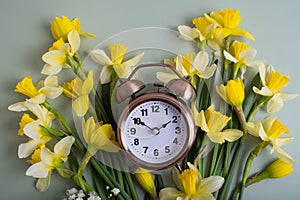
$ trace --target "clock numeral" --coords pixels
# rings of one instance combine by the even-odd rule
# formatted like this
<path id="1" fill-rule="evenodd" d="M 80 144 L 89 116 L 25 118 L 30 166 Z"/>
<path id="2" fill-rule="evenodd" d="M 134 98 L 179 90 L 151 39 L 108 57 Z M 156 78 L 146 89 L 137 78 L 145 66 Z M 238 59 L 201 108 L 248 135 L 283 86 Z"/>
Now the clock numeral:
<path id="1" fill-rule="evenodd" d="M 165 110 L 165 114 L 168 115 L 168 108 L 163 109 Z"/>
<path id="2" fill-rule="evenodd" d="M 148 110 L 146 109 L 142 109 L 141 112 L 142 116 L 148 116 Z"/>
<path id="3" fill-rule="evenodd" d="M 152 112 L 159 112 L 159 106 L 157 105 L 152 105 L 151 108 L 152 108 Z"/>
<path id="4" fill-rule="evenodd" d="M 141 119 L 139 118 L 133 118 L 134 124 L 136 125 L 140 125 L 141 123 Z"/>
<path id="5" fill-rule="evenodd" d="M 134 140 L 134 145 L 137 145 L 135 146 L 139 145 L 139 140 L 140 139 L 136 138 Z"/>
<path id="6" fill-rule="evenodd" d="M 136 134 L 136 129 L 134 128 L 130 128 L 130 132 L 132 135 Z"/>
<path id="7" fill-rule="evenodd" d="M 172 123 L 178 123 L 178 121 L 177 116 L 172 116 L 172 120 L 173 118 Z"/>
<path id="8" fill-rule="evenodd" d="M 165 153 L 170 153 L 170 147 L 169 146 L 165 146 Z"/>
<path id="9" fill-rule="evenodd" d="M 175 130 L 175 134 L 180 134 L 181 132 L 181 128 L 180 127 L 176 127 Z"/>
<path id="10" fill-rule="evenodd" d="M 173 143 L 177 145 L 178 143 L 178 139 L 176 138 L 178 137 L 174 138 Z"/>
<path id="11" fill-rule="evenodd" d="M 158 149 L 154 149 L 154 156 L 158 156 L 159 154 L 159 153 Z"/>
<path id="12" fill-rule="evenodd" d="M 148 147 L 149 146 L 143 146 L 144 150 L 144 153 L 147 153 Z"/>

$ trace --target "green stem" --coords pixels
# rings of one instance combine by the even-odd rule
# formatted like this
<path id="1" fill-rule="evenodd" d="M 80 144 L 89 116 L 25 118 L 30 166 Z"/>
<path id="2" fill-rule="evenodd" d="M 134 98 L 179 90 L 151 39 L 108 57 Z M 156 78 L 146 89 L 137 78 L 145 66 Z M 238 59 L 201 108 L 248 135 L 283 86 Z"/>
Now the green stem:
<path id="1" fill-rule="evenodd" d="M 249 171 L 250 173 L 251 166 L 253 161 L 258 155 L 268 144 L 268 142 L 263 141 L 255 147 L 253 151 L 249 155 L 244 167 L 244 171 L 242 180 L 242 184 L 240 190 L 239 200 L 241 200 L 243 196 L 244 191 L 246 182 L 248 177 Z"/>
<path id="2" fill-rule="evenodd" d="M 247 120 L 248 122 L 252 121 L 256 114 L 259 109 L 267 102 L 273 97 L 271 96 L 262 96 L 253 106 L 248 116 Z"/>
<path id="3" fill-rule="evenodd" d="M 223 173 L 223 177 L 226 177 L 228 172 L 228 167 L 229 163 L 230 155 L 232 149 L 233 143 L 231 142 L 227 142 L 226 145 L 226 149 L 224 162 Z"/>
<path id="4" fill-rule="evenodd" d="M 216 163 L 219 151 L 219 146 L 220 146 L 217 142 L 214 147 L 213 155 L 210 169 L 210 175 L 208 176 L 212 176 L 215 168 L 216 167 Z"/>
<path id="5" fill-rule="evenodd" d="M 94 168 L 97 172 L 105 181 L 111 188 L 115 188 L 115 187 L 119 189 L 120 191 L 120 193 L 116 196 L 121 200 L 126 199 L 132 199 L 120 185 L 111 175 L 104 166 L 95 159 L 92 156 L 91 161 L 91 163 Z"/>

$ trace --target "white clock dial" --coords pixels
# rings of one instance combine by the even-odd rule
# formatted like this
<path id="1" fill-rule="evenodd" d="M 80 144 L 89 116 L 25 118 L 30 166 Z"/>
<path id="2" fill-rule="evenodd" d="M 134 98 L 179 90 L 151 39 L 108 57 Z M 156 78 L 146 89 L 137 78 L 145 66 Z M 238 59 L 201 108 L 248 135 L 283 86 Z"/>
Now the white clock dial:
<path id="1" fill-rule="evenodd" d="M 121 133 L 120 138 L 123 147 L 137 163 L 143 166 L 150 166 L 150 168 L 156 168 L 156 165 L 165 167 L 177 161 L 181 158 L 193 139 L 193 126 L 191 129 L 190 118 L 190 113 L 186 110 L 182 110 L 178 103 L 170 103 L 174 101 L 164 101 L 164 97 L 160 99 L 148 100 L 140 102 L 127 112 L 126 116 L 123 116 L 123 120 L 120 126 Z"/>

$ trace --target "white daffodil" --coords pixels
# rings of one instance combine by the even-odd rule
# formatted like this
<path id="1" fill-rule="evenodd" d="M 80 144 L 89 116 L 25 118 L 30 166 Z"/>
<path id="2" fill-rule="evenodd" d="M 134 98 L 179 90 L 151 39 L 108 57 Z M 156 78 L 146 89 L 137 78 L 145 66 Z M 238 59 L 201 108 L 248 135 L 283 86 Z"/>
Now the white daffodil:
<path id="1" fill-rule="evenodd" d="M 52 50 L 46 53 L 42 56 L 42 60 L 46 63 L 43 68 L 42 70 L 42 74 L 51 75 L 57 74 L 64 68 L 69 68 L 70 66 L 66 63 L 67 55 L 73 56 L 78 50 L 80 46 L 80 38 L 79 33 L 75 30 L 73 30 L 68 33 L 68 43 L 65 43 L 61 45 L 61 47 L 57 50 Z"/>
<path id="2" fill-rule="evenodd" d="M 204 199 L 213 200 L 215 199 L 212 193 L 215 192 L 221 188 L 224 182 L 224 178 L 220 176 L 211 176 L 207 178 L 202 178 L 197 168 L 188 162 L 189 169 L 186 169 L 182 172 L 175 171 L 174 182 L 178 184 L 177 186 L 178 188 L 167 187 L 162 189 L 159 194 L 159 199 L 162 200 L 189 200 Z"/>
<path id="3" fill-rule="evenodd" d="M 226 116 L 221 113 L 214 110 L 212 106 L 210 106 L 204 113 L 203 109 L 199 114 L 196 110 L 196 108 L 193 109 L 194 114 L 196 121 L 196 125 L 200 127 L 201 129 L 207 133 L 207 135 L 212 142 L 222 144 L 226 141 L 224 140 L 231 142 L 235 141 L 240 138 L 243 134 L 243 132 L 239 130 L 235 129 L 229 129 L 223 130 L 224 128 L 231 119 L 231 118 Z"/>
<path id="4" fill-rule="evenodd" d="M 284 160 L 282 161 L 292 164 L 296 163 L 295 162 L 295 160 L 284 151 L 281 147 L 282 146 L 289 144 L 293 139 L 292 137 L 288 138 L 280 138 L 283 134 L 287 134 L 291 132 L 286 128 L 286 126 L 280 123 L 280 121 L 273 116 L 270 116 L 261 121 L 256 122 L 255 124 L 250 122 L 247 123 L 247 129 L 250 134 L 256 137 L 260 137 L 261 140 L 268 142 L 273 146 L 272 151 L 276 151 L 275 152 L 279 159 Z"/>
<path id="5" fill-rule="evenodd" d="M 29 97 L 28 101 L 35 104 L 40 104 L 46 101 L 46 98 L 53 99 L 57 98 L 63 91 L 58 85 L 58 80 L 57 76 L 50 76 L 46 77 L 44 81 L 40 81 L 36 86 L 32 83 L 32 79 L 29 75 L 28 77 L 26 77 L 21 81 L 17 84 L 15 91 L 25 95 Z"/>
<path id="6" fill-rule="evenodd" d="M 206 51 L 201 51 L 196 54 L 196 56 L 193 52 L 181 55 L 178 55 L 178 56 L 174 58 L 175 64 L 175 68 L 181 75 L 185 77 L 189 77 L 193 78 L 195 75 L 199 77 L 204 79 L 208 79 L 213 76 L 214 73 L 217 67 L 216 63 L 211 65 L 212 66 L 208 66 L 209 64 L 209 57 Z M 166 73 L 162 72 L 157 72 L 157 77 L 158 79 L 166 82 L 176 76 L 175 74 Z M 172 64 L 170 61 L 168 64 Z"/>
<path id="7" fill-rule="evenodd" d="M 100 49 L 96 49 L 91 51 L 90 54 L 92 59 L 97 63 L 103 66 L 100 75 L 100 81 L 102 85 L 111 81 L 111 78 L 112 70 L 114 70 L 119 78 L 127 78 L 128 76 L 131 72 L 133 67 L 140 61 L 144 54 L 145 53 L 142 53 L 126 61 L 123 61 L 124 56 L 126 51 L 127 51 L 127 47 L 125 45 L 119 44 L 109 44 L 108 47 L 110 51 L 110 56 L 112 57 L 107 56 L 107 55 L 104 50 Z"/>
<path id="8" fill-rule="evenodd" d="M 65 166 L 62 163 L 66 161 L 71 150 L 71 147 L 75 141 L 74 137 L 70 136 L 67 136 L 55 144 L 54 148 L 54 152 L 51 151 L 47 148 L 43 148 L 40 153 L 40 157 L 41 161 L 34 164 L 27 169 L 26 174 L 27 176 L 31 176 L 35 178 L 39 178 L 38 182 L 37 183 L 37 188 L 41 191 L 46 191 L 50 183 L 50 177 L 52 170 L 58 168 L 63 168 L 64 170 Z"/>
<path id="9" fill-rule="evenodd" d="M 18 157 L 21 158 L 25 158 L 31 155 L 34 151 L 36 149 L 45 144 L 52 139 L 51 138 L 46 132 L 45 132 L 41 126 L 41 125 L 45 127 L 51 127 L 52 121 L 55 117 L 54 115 L 45 108 L 37 104 L 33 104 L 29 102 L 22 102 L 24 103 L 19 103 L 17 107 L 15 107 L 17 111 L 29 111 L 33 113 L 37 118 L 36 120 L 29 122 L 25 125 L 24 124 L 23 130 L 24 134 L 30 138 L 28 142 L 20 144 L 18 150 Z"/>
<path id="10" fill-rule="evenodd" d="M 258 94 L 264 96 L 268 96 L 272 98 L 267 102 L 266 109 L 268 113 L 276 112 L 280 110 L 284 105 L 284 101 L 286 100 L 290 100 L 295 98 L 300 95 L 298 94 L 288 94 L 280 93 L 280 91 L 283 87 L 287 85 L 289 81 L 289 77 L 287 75 L 279 74 L 281 73 L 275 71 L 272 65 L 270 65 L 266 68 L 264 64 L 259 65 L 259 73 L 261 80 L 262 87 L 259 90 L 257 87 L 253 87 L 253 91 Z"/>

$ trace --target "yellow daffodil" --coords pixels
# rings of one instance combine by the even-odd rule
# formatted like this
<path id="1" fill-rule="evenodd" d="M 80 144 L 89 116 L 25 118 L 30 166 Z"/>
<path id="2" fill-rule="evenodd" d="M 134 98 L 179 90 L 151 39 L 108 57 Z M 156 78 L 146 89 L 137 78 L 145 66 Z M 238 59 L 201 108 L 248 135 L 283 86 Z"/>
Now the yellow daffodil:
<path id="1" fill-rule="evenodd" d="M 275 151 L 276 155 L 282 160 L 288 163 L 293 164 L 295 163 L 294 159 L 285 152 L 285 151 L 280 147 L 288 144 L 294 139 L 292 138 L 281 138 L 282 135 L 290 133 L 290 132 L 276 117 L 272 116 L 266 118 L 262 121 L 261 122 L 259 121 L 254 124 L 250 122 L 249 121 L 247 125 L 249 133 L 257 137 L 260 137 L 261 140 L 268 142 L 273 146 L 272 151 Z"/>
<path id="2" fill-rule="evenodd" d="M 224 10 L 220 10 L 219 12 L 214 11 L 209 14 L 211 15 L 204 14 L 207 19 L 211 22 L 217 24 L 216 33 L 219 37 L 220 38 L 222 39 L 230 35 L 235 36 L 244 36 L 250 38 L 251 40 L 255 40 L 253 36 L 245 30 L 239 28 L 237 27 L 241 25 L 242 19 L 238 10 L 233 10 L 229 8 L 228 8 L 223 11 Z"/>
<path id="3" fill-rule="evenodd" d="M 153 180 L 152 176 L 149 171 L 143 168 L 139 168 L 135 171 L 134 175 L 136 179 L 140 185 L 147 193 L 151 195 L 152 198 L 155 198 L 157 196 L 156 191 L 155 185 Z"/>
<path id="4" fill-rule="evenodd" d="M 17 84 L 15 91 L 25 95 L 30 98 L 27 100 L 32 103 L 39 104 L 45 102 L 46 98 L 53 99 L 57 98 L 63 91 L 62 89 L 58 87 L 58 80 L 57 76 L 48 76 L 44 81 L 40 81 L 36 86 L 33 84 L 32 79 L 29 75 L 28 77 L 25 77 L 22 81 Z"/>
<path id="5" fill-rule="evenodd" d="M 213 76 L 214 73 L 217 67 L 216 63 L 211 65 L 212 66 L 208 66 L 209 62 L 209 58 L 208 54 L 204 51 L 201 51 L 196 54 L 192 52 L 186 54 L 180 55 L 174 58 L 175 68 L 182 76 L 187 77 L 191 77 L 193 81 L 193 79 L 195 75 L 199 77 L 204 79 L 208 79 Z M 161 72 L 157 72 L 157 78 L 162 81 L 166 82 L 176 77 L 176 75 L 174 74 L 167 73 Z M 169 63 L 169 64 L 174 65 L 173 63 Z"/>
<path id="6" fill-rule="evenodd" d="M 73 98 L 72 107 L 77 116 L 81 117 L 85 115 L 87 112 L 89 108 L 90 103 L 89 98 L 89 93 L 92 91 L 93 87 L 93 71 L 89 71 L 87 79 L 83 81 L 78 77 L 77 77 L 70 82 L 64 83 L 62 88 L 64 92 L 68 97 Z"/>
<path id="7" fill-rule="evenodd" d="M 184 171 L 180 173 L 177 170 L 177 177 L 176 175 L 173 177 L 179 180 L 174 180 L 175 183 L 181 183 L 177 186 L 179 189 L 168 187 L 162 189 L 159 194 L 159 200 L 169 200 L 182 199 L 187 200 L 204 199 L 208 199 L 213 200 L 215 199 L 212 193 L 220 189 L 224 182 L 224 178 L 219 176 L 211 176 L 207 178 L 202 178 L 199 172 L 196 167 L 189 163 L 188 162 L 189 169 L 185 169 Z"/>
<path id="8" fill-rule="evenodd" d="M 58 41 L 58 43 L 54 43 L 54 46 L 50 48 L 51 50 L 42 56 L 42 60 L 46 63 L 42 69 L 42 73 L 48 75 L 53 75 L 59 73 L 62 69 L 63 68 L 69 68 L 70 66 L 66 63 L 67 59 L 67 55 L 73 56 L 78 50 L 80 46 L 80 40 L 79 33 L 75 30 L 73 30 L 68 33 L 68 43 L 61 44 L 61 41 Z"/>
<path id="9" fill-rule="evenodd" d="M 98 49 L 92 50 L 90 54 L 92 59 L 97 63 L 103 66 L 100 75 L 100 81 L 102 85 L 111 81 L 111 78 L 112 70 L 114 70 L 119 78 L 127 78 L 128 76 L 131 72 L 133 67 L 140 61 L 144 54 L 142 53 L 126 61 L 123 61 L 124 56 L 126 51 L 127 51 L 127 47 L 125 45 L 119 44 L 109 44 L 108 47 L 110 51 L 110 59 L 107 55 L 104 50 L 100 49 Z"/>
<path id="10" fill-rule="evenodd" d="M 35 150 L 45 144 L 52 139 L 51 138 L 46 132 L 45 132 L 41 126 L 41 125 L 45 127 L 51 127 L 52 121 L 55 117 L 53 113 L 49 112 L 46 108 L 43 107 L 38 104 L 33 104 L 29 102 L 21 102 L 23 103 L 19 103 L 15 108 L 14 106 L 14 111 L 29 111 L 33 113 L 37 118 L 37 119 L 32 121 L 32 119 L 30 119 L 28 123 L 24 124 L 24 126 L 22 130 L 26 136 L 27 136 L 31 139 L 28 142 L 20 144 L 18 150 L 18 154 L 19 158 L 25 158 L 32 154 Z"/>
<path id="11" fill-rule="evenodd" d="M 116 152 L 120 150 L 118 143 L 115 141 L 115 137 L 114 132 L 111 125 L 109 124 L 95 123 L 94 118 L 90 117 L 86 122 L 83 118 L 82 121 L 82 132 L 84 139 L 86 142 L 88 146 L 88 151 L 90 151 L 90 154 L 94 154 L 97 150 L 103 150 L 109 152 Z"/>
<path id="12" fill-rule="evenodd" d="M 196 120 L 196 125 L 200 127 L 201 129 L 207 133 L 207 135 L 212 142 L 222 144 L 226 141 L 224 140 L 231 142 L 235 141 L 240 138 L 243 134 L 243 132 L 239 130 L 235 129 L 229 129 L 223 130 L 224 128 L 231 119 L 231 118 L 226 116 L 221 113 L 214 110 L 212 106 L 210 106 L 204 113 L 203 109 L 200 113 L 194 111 L 194 115 Z"/>
<path id="13" fill-rule="evenodd" d="M 292 165 L 283 161 L 279 159 L 269 165 L 266 170 L 270 178 L 281 178 L 287 176 L 292 173 L 293 169 Z"/>
<path id="14" fill-rule="evenodd" d="M 59 40 L 61 37 L 65 42 L 69 41 L 67 37 L 70 31 L 75 30 L 81 35 L 91 37 L 95 37 L 95 35 L 90 33 L 82 32 L 81 31 L 81 27 L 80 20 L 77 18 L 73 18 L 75 19 L 71 20 L 67 17 L 65 16 L 60 17 L 62 18 L 57 17 L 56 16 L 52 22 L 50 22 L 52 35 L 54 39 Z"/>
<path id="15" fill-rule="evenodd" d="M 238 79 L 228 81 L 226 86 L 222 85 L 216 87 L 216 91 L 225 102 L 232 106 L 236 106 L 241 108 L 243 103 L 245 94 L 244 93 L 244 85 L 241 79 L 238 78 Z"/>
<path id="16" fill-rule="evenodd" d="M 226 59 L 234 63 L 234 73 L 237 73 L 237 69 L 241 69 L 242 77 L 246 71 L 246 66 L 253 67 L 259 66 L 260 61 L 253 61 L 254 57 L 255 58 L 257 51 L 249 46 L 247 46 L 245 42 L 235 41 L 231 44 L 229 51 L 228 53 L 225 49 L 224 52 L 223 52 Z"/>
<path id="17" fill-rule="evenodd" d="M 259 90 L 257 87 L 253 87 L 253 91 L 258 94 L 264 96 L 268 96 L 272 98 L 268 101 L 266 106 L 267 112 L 276 112 L 280 110 L 284 105 L 284 100 L 288 100 L 296 98 L 299 94 L 285 94 L 280 92 L 281 89 L 287 85 L 289 81 L 289 77 L 286 75 L 281 74 L 278 72 L 274 71 L 273 67 L 270 65 L 266 68 L 264 64 L 259 65 L 259 73 L 261 80 L 262 87 Z"/>
<path id="18" fill-rule="evenodd" d="M 50 183 L 50 178 L 52 170 L 56 169 L 57 168 L 65 168 L 63 164 L 62 163 L 66 161 L 71 150 L 71 147 L 75 141 L 74 137 L 70 136 L 67 136 L 55 144 L 54 148 L 54 152 L 51 151 L 47 148 L 45 148 L 41 149 L 40 155 L 40 159 L 41 161 L 34 164 L 27 169 L 26 174 L 27 176 L 31 176 L 35 178 L 39 178 L 39 181 L 37 183 L 37 189 L 41 191 L 46 191 Z"/>

